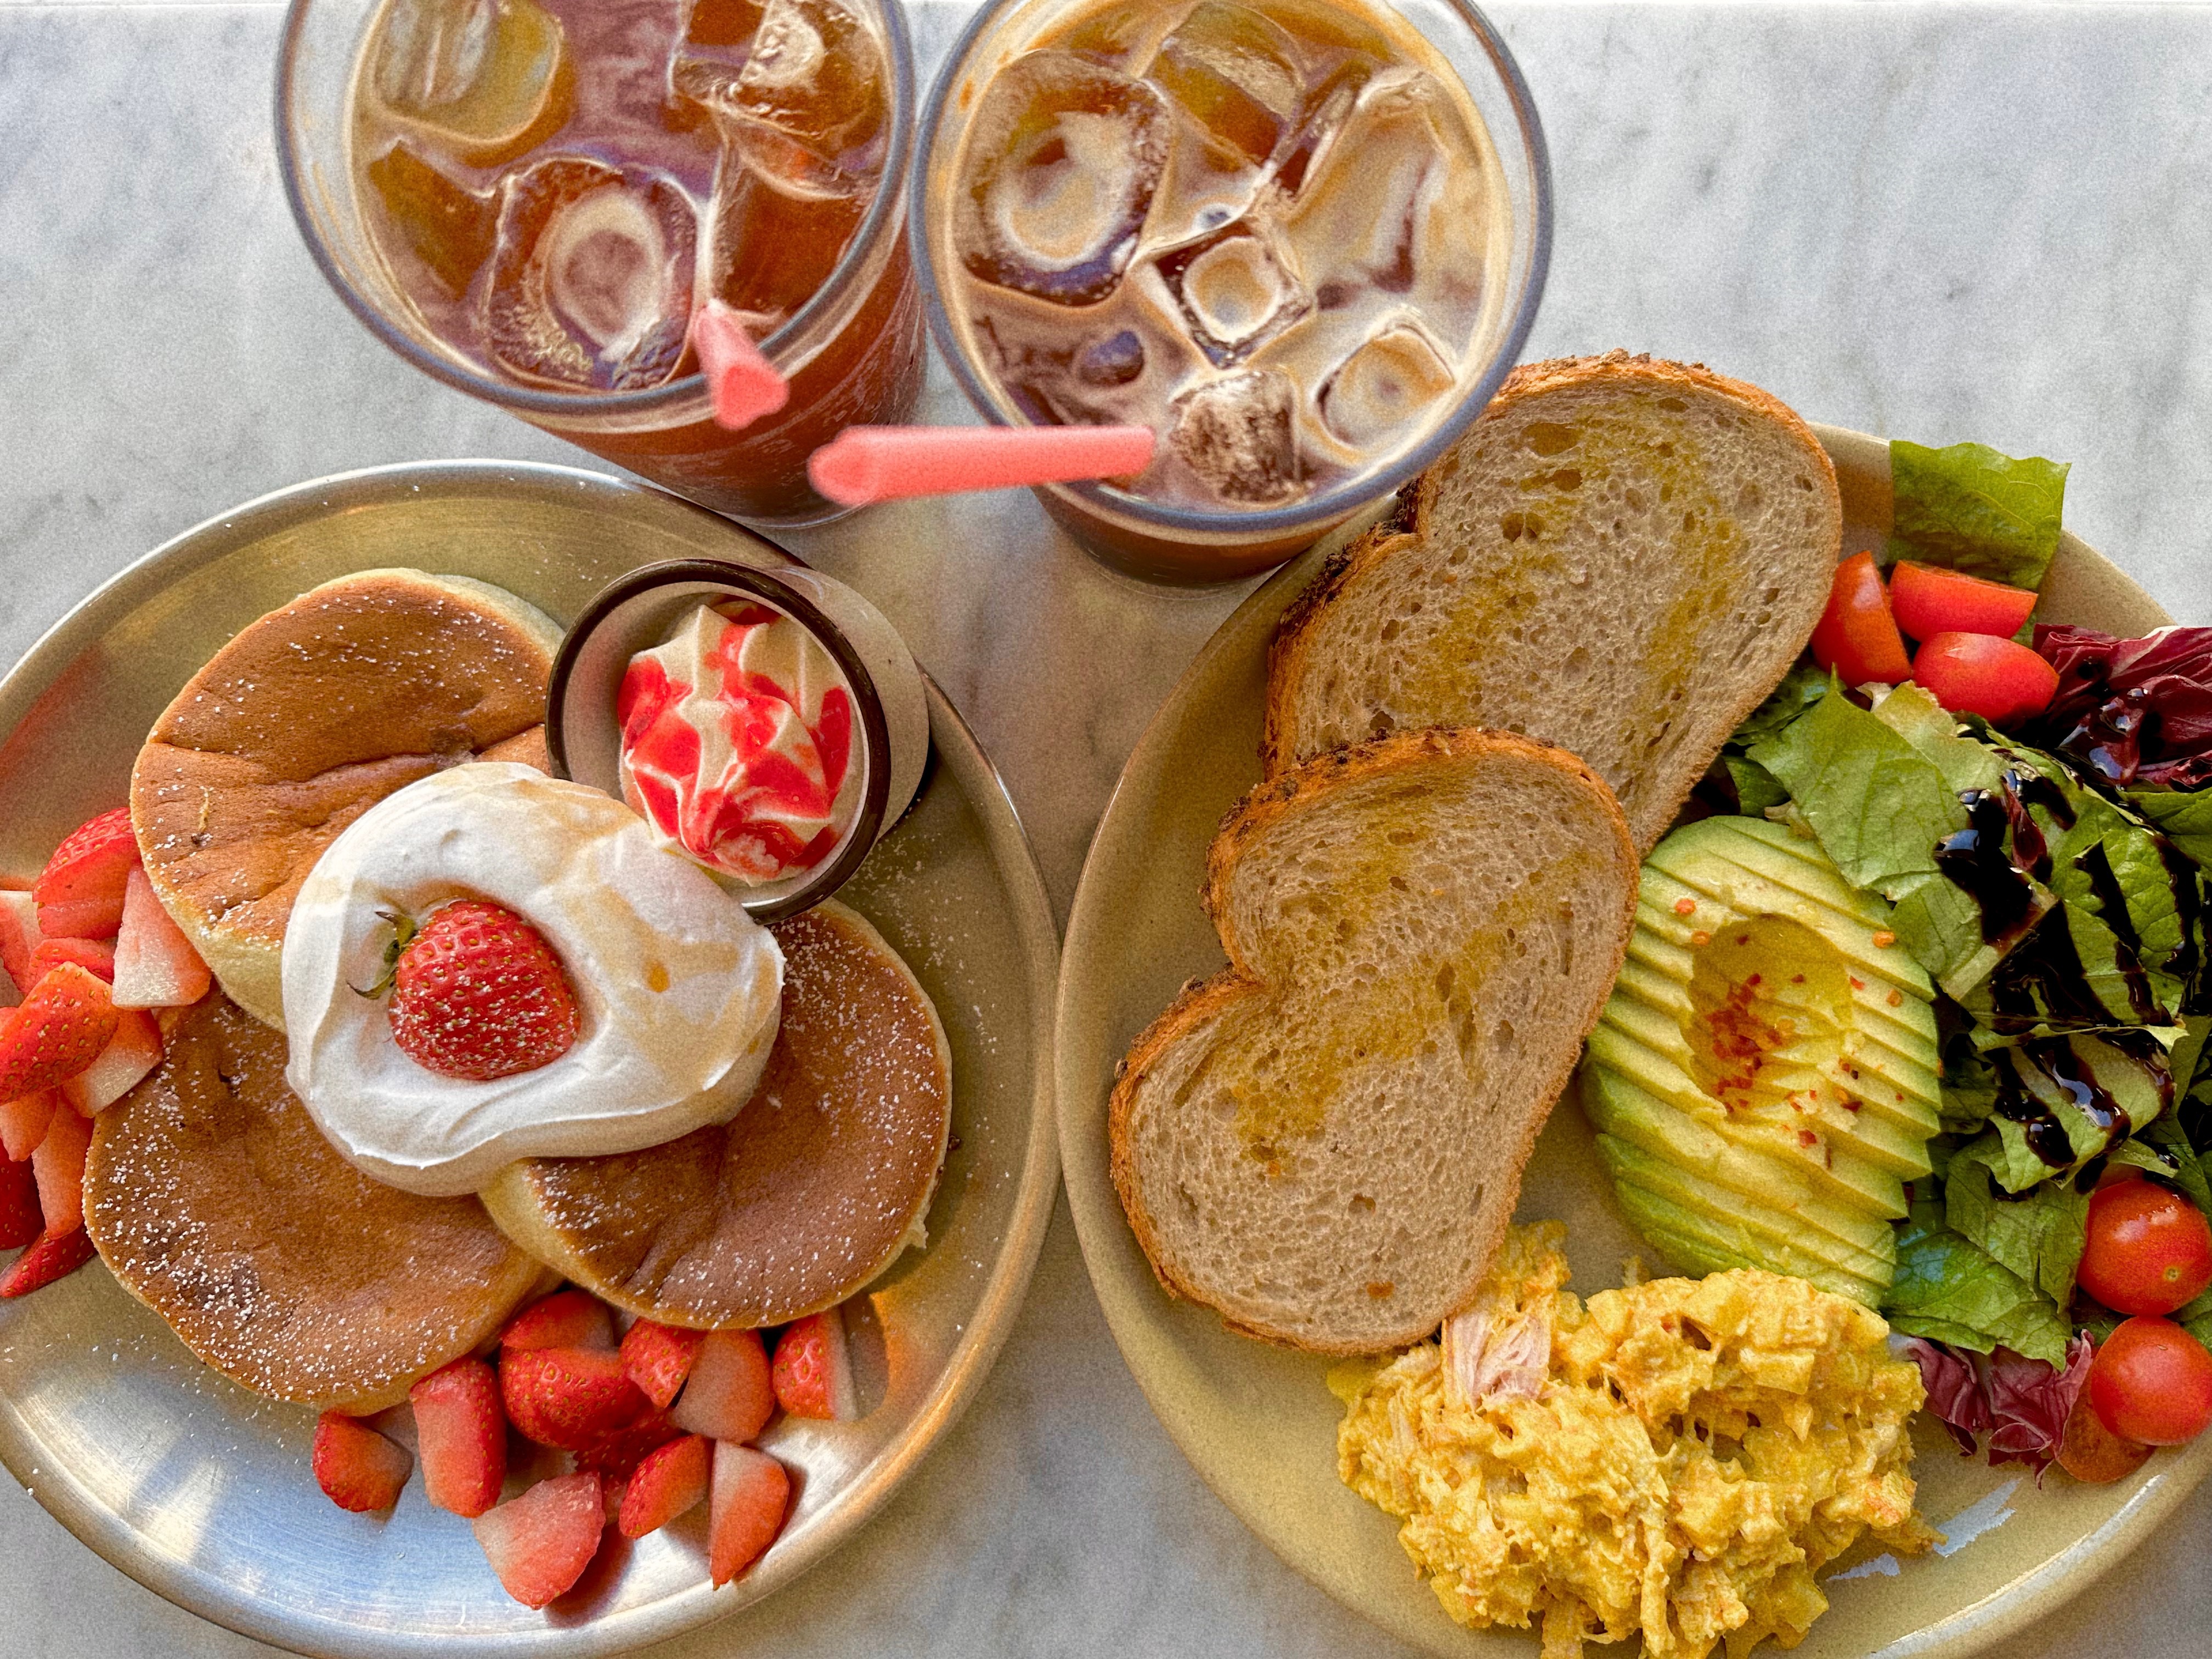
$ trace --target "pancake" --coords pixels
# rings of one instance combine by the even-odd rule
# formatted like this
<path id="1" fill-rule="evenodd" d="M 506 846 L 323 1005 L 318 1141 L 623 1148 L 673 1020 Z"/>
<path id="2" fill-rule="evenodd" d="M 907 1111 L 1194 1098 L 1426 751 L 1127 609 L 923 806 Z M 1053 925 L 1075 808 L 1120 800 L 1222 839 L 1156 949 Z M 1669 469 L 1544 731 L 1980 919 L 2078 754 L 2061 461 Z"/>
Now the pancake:
<path id="1" fill-rule="evenodd" d="M 474 1198 L 426 1199 L 380 1184 L 354 1170 L 325 1139 L 283 1079 L 286 1041 L 216 992 L 186 1012 L 172 1034 L 162 1065 L 95 1121 L 84 1179 L 85 1221 L 93 1243 L 120 1282 L 163 1318 L 198 1358 L 250 1390 L 275 1399 L 360 1413 L 399 1402 L 414 1380 L 491 1338 L 519 1303 L 548 1279 L 538 1263 L 507 1243 Z"/>
<path id="2" fill-rule="evenodd" d="M 842 906 L 826 902 L 773 928 L 786 958 L 781 1027 L 760 1085 L 735 1119 L 642 1152 L 608 1157 L 532 1159 L 508 1166 L 480 1194 L 495 1219 L 518 1243 L 556 1271 L 617 1306 L 662 1322 L 696 1328 L 746 1328 L 785 1322 L 836 1305 L 876 1278 L 920 1232 L 946 1147 L 951 1102 L 951 1054 L 933 1006 L 903 962 L 863 918 Z"/>
<path id="3" fill-rule="evenodd" d="M 359 815 L 386 795 L 444 767 L 474 759 L 514 759 L 544 766 L 544 698 L 560 630 L 523 600 L 473 580 L 397 568 L 367 571 L 327 582 L 243 629 L 189 682 L 155 724 L 133 768 L 131 813 L 151 886 L 233 1000 L 256 1018 L 282 1029 L 281 947 L 298 885 L 325 848 Z"/>

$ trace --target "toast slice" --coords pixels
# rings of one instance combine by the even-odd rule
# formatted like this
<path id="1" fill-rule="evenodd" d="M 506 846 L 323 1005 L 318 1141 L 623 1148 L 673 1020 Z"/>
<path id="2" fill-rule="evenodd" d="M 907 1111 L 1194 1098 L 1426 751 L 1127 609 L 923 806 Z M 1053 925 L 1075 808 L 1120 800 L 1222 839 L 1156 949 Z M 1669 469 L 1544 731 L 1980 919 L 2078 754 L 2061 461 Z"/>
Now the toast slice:
<path id="1" fill-rule="evenodd" d="M 1656 842 L 1733 728 L 1765 696 L 1803 648 L 1823 609 L 1840 553 L 1841 508 L 1832 464 L 1809 428 L 1768 393 L 1697 367 L 1614 354 L 1522 366 L 1463 440 L 1407 489 L 1394 515 L 1338 555 L 1283 619 L 1272 650 L 1262 760 L 1269 776 L 1326 750 L 1399 728 L 1477 726 L 1528 734 L 1580 755 L 1615 791 L 1642 854 Z"/>
<path id="2" fill-rule="evenodd" d="M 1620 809 L 1601 781 L 1571 755 L 1510 735 L 1464 729 L 1399 733 L 1324 756 L 1260 787 L 1228 816 L 1210 849 L 1205 902 L 1230 960 L 1227 970 L 1186 989 L 1136 1042 L 1120 1071 L 1109 1109 L 1114 1180 L 1139 1241 L 1167 1290 L 1216 1309 L 1236 1330 L 1326 1354 L 1370 1352 L 1421 1338 L 1473 1294 L 1515 1209 L 1522 1167 L 1618 975 L 1632 921 L 1638 865 Z"/>

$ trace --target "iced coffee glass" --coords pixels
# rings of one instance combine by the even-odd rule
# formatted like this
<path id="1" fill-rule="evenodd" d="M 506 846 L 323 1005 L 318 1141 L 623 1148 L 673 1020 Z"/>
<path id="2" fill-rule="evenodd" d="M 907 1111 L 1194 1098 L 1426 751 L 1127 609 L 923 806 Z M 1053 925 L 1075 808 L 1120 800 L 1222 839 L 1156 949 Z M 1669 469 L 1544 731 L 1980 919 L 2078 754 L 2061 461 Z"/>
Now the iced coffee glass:
<path id="1" fill-rule="evenodd" d="M 310 251 L 343 299 L 380 338 L 423 372 L 718 511 L 766 525 L 817 523 L 837 513 L 806 482 L 805 458 L 848 424 L 902 420 L 920 392 L 923 345 L 921 302 L 902 229 L 915 99 L 910 48 L 898 0 L 292 0 L 279 68 L 276 118 L 286 189 Z M 686 330 L 693 308 L 711 297 L 727 304 L 790 386 L 787 406 L 736 433 L 716 425 Z"/>
<path id="2" fill-rule="evenodd" d="M 1519 354 L 1542 289 L 1551 240 L 1549 170 L 1537 117 L 1513 58 L 1480 12 L 1464 0 L 999 0 L 972 20 L 925 108 L 909 215 L 931 326 L 959 380 L 984 417 L 999 424 L 1137 424 L 1158 434 L 1152 463 L 1140 477 L 1039 488 L 1047 511 L 1107 563 L 1145 579 L 1194 583 L 1231 580 L 1279 562 L 1431 463 L 1478 414 Z"/>

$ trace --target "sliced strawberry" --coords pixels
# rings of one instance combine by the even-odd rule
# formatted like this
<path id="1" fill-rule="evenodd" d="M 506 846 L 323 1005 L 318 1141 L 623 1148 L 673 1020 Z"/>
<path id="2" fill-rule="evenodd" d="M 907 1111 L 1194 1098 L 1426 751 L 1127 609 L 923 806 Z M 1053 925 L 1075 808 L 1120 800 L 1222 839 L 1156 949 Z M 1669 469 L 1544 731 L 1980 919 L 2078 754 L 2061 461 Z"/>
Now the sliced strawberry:
<path id="1" fill-rule="evenodd" d="M 138 861 L 139 853 L 127 808 L 117 808 L 85 823 L 62 842 L 33 886 L 40 931 L 44 937 L 113 938 L 122 919 L 128 871 Z"/>
<path id="2" fill-rule="evenodd" d="M 0 1298 L 21 1297 L 68 1275 L 93 1258 L 95 1250 L 86 1232 L 80 1227 L 64 1231 L 46 1231 L 0 1278 Z"/>
<path id="3" fill-rule="evenodd" d="M 715 1444 L 713 1457 L 709 1538 L 710 1578 L 716 1588 L 730 1581 L 763 1554 L 783 1527 L 792 1488 L 787 1473 L 775 1459 L 749 1447 L 726 1441 Z"/>
<path id="4" fill-rule="evenodd" d="M 3 1147 L 9 1160 L 27 1162 L 46 1133 L 53 1112 L 64 1103 L 58 1090 L 39 1091 L 0 1103 L 0 1147 Z"/>
<path id="5" fill-rule="evenodd" d="M 542 1480 L 518 1497 L 477 1517 L 472 1523 L 477 1540 L 507 1594 L 528 1607 L 543 1607 L 574 1586 L 598 1551 L 605 1525 L 601 1483 L 596 1473 L 582 1472 Z"/>
<path id="6" fill-rule="evenodd" d="M 415 1384 L 410 1391 L 427 1498 L 433 1505 L 470 1518 L 482 1516 L 497 1502 L 505 1475 L 507 1457 L 506 1424 L 501 1408 L 499 1381 L 489 1363 L 466 1356 L 451 1363 Z"/>
<path id="7" fill-rule="evenodd" d="M 611 1313 L 605 1304 L 583 1290 L 571 1287 L 558 1291 L 530 1305 L 515 1316 L 501 1334 L 501 1345 L 507 1352 L 562 1347 L 611 1349 L 615 1346 Z"/>
<path id="8" fill-rule="evenodd" d="M 30 959 L 31 982 L 34 985 L 47 969 L 63 962 L 72 962 L 111 985 L 115 975 L 116 952 L 113 945 L 94 939 L 61 937 L 42 939 Z"/>
<path id="9" fill-rule="evenodd" d="M 757 1330 L 715 1331 L 706 1334 L 683 1392 L 670 1418 L 684 1432 L 702 1434 L 712 1439 L 743 1442 L 756 1438 L 773 1414 L 775 1404 L 768 1357 Z"/>
<path id="10" fill-rule="evenodd" d="M 628 1375 L 656 1407 L 665 1409 L 682 1389 L 696 1361 L 705 1334 L 640 1319 L 623 1336 L 620 1351 Z"/>
<path id="11" fill-rule="evenodd" d="M 0 1160 L 0 1249 L 14 1249 L 31 1244 L 45 1230 L 33 1167 L 29 1161 Z"/>
<path id="12" fill-rule="evenodd" d="M 852 1420 L 859 1415 L 841 1311 L 836 1308 L 802 1318 L 787 1328 L 777 1342 L 771 1370 L 777 1403 L 793 1416 L 826 1420 Z"/>
<path id="13" fill-rule="evenodd" d="M 121 1007 L 154 1008 L 190 1006 L 207 994 L 212 978 L 205 963 L 159 901 L 143 867 L 133 865 L 127 877 L 125 906 L 115 947 L 115 1000 Z"/>
<path id="14" fill-rule="evenodd" d="M 165 1048 L 159 1028 L 151 1014 L 140 1009 L 118 1009 L 116 1032 L 89 1067 L 60 1085 L 60 1092 L 79 1113 L 89 1118 L 120 1099 L 161 1063 Z"/>
<path id="15" fill-rule="evenodd" d="M 507 1418 L 520 1433 L 539 1444 L 578 1451 L 636 1419 L 647 1410 L 647 1401 L 625 1374 L 619 1354 L 612 1350 L 572 1347 L 511 1351 L 502 1354 L 500 1382 Z"/>
<path id="16" fill-rule="evenodd" d="M 661 1411 L 649 1410 L 634 1422 L 612 1431 L 574 1452 L 575 1468 L 593 1469 L 610 1480 L 627 1479 L 647 1455 L 683 1434 Z"/>
<path id="17" fill-rule="evenodd" d="M 702 1437 L 690 1436 L 667 1443 L 648 1455 L 629 1478 L 616 1524 L 623 1537 L 641 1538 L 689 1511 L 708 1496 L 713 1462 L 713 1443 Z"/>
<path id="18" fill-rule="evenodd" d="M 76 1229 L 82 1224 L 82 1182 L 91 1132 L 89 1121 L 74 1112 L 58 1112 L 32 1158 L 46 1231 Z"/>
<path id="19" fill-rule="evenodd" d="M 319 1419 L 313 1443 L 313 1466 L 317 1483 L 340 1509 L 363 1513 L 388 1510 L 397 1502 L 414 1462 L 405 1449 L 355 1419 L 335 1412 L 324 1412 Z"/>
<path id="20" fill-rule="evenodd" d="M 0 1099 L 9 1099 L 52 1087 L 90 1066 L 113 1036 L 118 1020 L 106 985 L 80 967 L 66 963 L 48 970 L 36 983 L 21 1005 L 0 1018 Z"/>
<path id="21" fill-rule="evenodd" d="M 35 983 L 36 975 L 31 972 L 31 960 L 43 939 L 37 926 L 35 901 L 29 891 L 0 890 L 0 969 L 4 969 L 18 1001 Z"/>

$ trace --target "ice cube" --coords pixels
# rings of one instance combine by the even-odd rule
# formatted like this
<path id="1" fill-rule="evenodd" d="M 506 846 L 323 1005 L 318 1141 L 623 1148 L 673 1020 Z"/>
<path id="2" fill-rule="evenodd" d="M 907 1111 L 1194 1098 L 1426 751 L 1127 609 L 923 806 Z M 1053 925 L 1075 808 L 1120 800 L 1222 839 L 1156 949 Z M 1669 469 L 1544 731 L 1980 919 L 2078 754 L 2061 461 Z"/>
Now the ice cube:
<path id="1" fill-rule="evenodd" d="M 726 148 L 718 172 L 709 242 L 706 290 L 746 315 L 746 325 L 756 338 L 762 337 L 805 304 L 826 283 L 866 214 L 866 198 L 836 191 L 819 192 L 793 187 L 790 176 L 769 173 L 755 164 L 748 148 Z"/>
<path id="2" fill-rule="evenodd" d="M 1313 299 L 1274 234 L 1263 222 L 1248 218 L 1157 255 L 1157 269 L 1180 310 L 1194 343 L 1217 366 L 1231 368 L 1313 309 Z"/>
<path id="3" fill-rule="evenodd" d="M 495 210 L 491 201 L 458 184 L 402 140 L 368 165 L 364 173 L 406 246 L 453 296 L 460 298 L 490 254 L 495 240 Z"/>
<path id="4" fill-rule="evenodd" d="M 871 177 L 881 169 L 880 150 L 888 116 L 887 82 L 883 50 L 866 22 L 836 0 L 770 0 L 757 9 L 746 0 L 700 0 L 672 65 L 672 84 L 679 97 L 691 100 L 720 120 L 737 119 L 771 129 L 845 174 Z M 728 40 L 744 26 L 748 10 L 757 15 L 757 24 L 740 42 Z"/>
<path id="5" fill-rule="evenodd" d="M 1187 468 L 1224 501 L 1242 505 L 1264 505 L 1288 499 L 1301 492 L 1302 475 L 1295 434 L 1296 386 L 1285 374 L 1265 369 L 1243 371 L 1208 380 L 1174 399 L 1170 447 Z"/>
<path id="6" fill-rule="evenodd" d="M 1273 180 L 1285 196 L 1296 200 L 1317 163 L 1322 163 L 1347 124 L 1361 91 L 1378 67 L 1371 59 L 1354 55 L 1340 64 L 1310 88 L 1293 132 L 1281 145 L 1274 167 Z"/>
<path id="7" fill-rule="evenodd" d="M 1296 45 L 1280 27 L 1254 10 L 1220 0 L 1202 0 L 1162 42 L 1146 75 L 1176 104 L 1190 114 L 1212 141 L 1251 166 L 1263 165 L 1272 156 L 1299 107 L 1304 90 L 1304 72 Z"/>
<path id="8" fill-rule="evenodd" d="M 1330 434 L 1364 458 L 1407 434 L 1429 410 L 1453 389 L 1457 378 L 1444 356 L 1418 325 L 1402 317 L 1359 345 L 1325 380 L 1316 398 L 1321 420 Z"/>
<path id="9" fill-rule="evenodd" d="M 617 168 L 589 156 L 557 155 L 540 160 L 503 180 L 492 270 L 484 301 L 484 331 L 495 359 L 521 378 L 580 390 L 625 391 L 648 388 L 668 380 L 684 357 L 696 261 L 696 230 L 690 202 L 674 181 L 647 168 Z"/>
<path id="10" fill-rule="evenodd" d="M 955 238 L 967 270 L 981 281 L 1070 307 L 1096 303 L 1114 292 L 1134 253 L 1165 162 L 1170 125 L 1167 108 L 1157 90 L 1138 80 L 1063 52 L 1042 49 L 1018 58 L 989 85 L 974 118 L 968 142 L 970 167 L 955 202 Z"/>
<path id="11" fill-rule="evenodd" d="M 573 78 L 561 23 L 533 0 L 398 0 L 386 16 L 377 49 L 375 93 L 391 115 L 426 131 L 469 162 L 489 167 L 513 159 L 550 133 L 566 118 L 573 100 Z"/>

